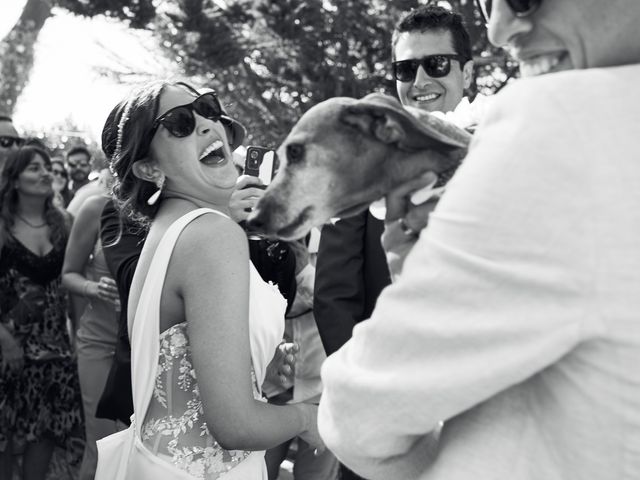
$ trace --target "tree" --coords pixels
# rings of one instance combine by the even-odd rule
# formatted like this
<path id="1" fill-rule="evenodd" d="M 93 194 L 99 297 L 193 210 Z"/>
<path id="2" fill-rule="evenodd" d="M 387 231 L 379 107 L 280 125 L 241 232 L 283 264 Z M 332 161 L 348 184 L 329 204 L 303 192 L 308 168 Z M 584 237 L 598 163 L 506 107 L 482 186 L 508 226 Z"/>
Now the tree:
<path id="1" fill-rule="evenodd" d="M 160 3 L 149 0 L 51 0 L 74 13 L 87 16 L 104 15 L 119 19 L 133 28 L 143 28 L 153 32 L 167 55 L 183 69 L 186 77 L 219 90 L 228 110 L 246 124 L 250 133 L 247 142 L 265 145 L 277 145 L 302 113 L 317 103 L 333 96 L 360 97 L 372 91 L 395 92 L 390 70 L 390 39 L 393 26 L 400 13 L 425 2 L 414 0 L 169 0 Z M 482 94 L 496 91 L 517 72 L 517 64 L 509 59 L 502 50 L 491 47 L 488 43 L 483 23 L 471 0 L 451 0 L 446 3 L 465 16 L 472 37 L 478 89 Z M 29 3 L 46 3 L 48 0 L 29 0 Z M 24 68 L 21 82 L 26 80 Z"/>
<path id="2" fill-rule="evenodd" d="M 0 112 L 7 114 L 12 114 L 17 99 L 27 82 L 29 74 L 33 65 L 33 49 L 39 33 L 47 19 L 51 14 L 51 3 L 46 0 L 28 0 L 21 16 L 16 25 L 0 43 Z"/>
<path id="3" fill-rule="evenodd" d="M 156 13 L 155 27 L 165 47 L 177 62 L 182 63 L 188 75 L 201 78 L 224 92 L 223 98 L 231 103 L 230 110 L 248 125 L 250 133 L 250 142 L 269 145 L 277 145 L 304 111 L 319 102 L 334 96 L 360 97 L 373 91 L 395 93 L 395 85 L 390 73 L 391 35 L 394 25 L 401 13 L 424 2 L 413 0 L 391 1 L 373 0 L 232 0 L 222 6 L 207 0 L 175 0 L 170 11 Z M 484 93 L 495 91 L 513 74 L 512 65 L 502 51 L 489 46 L 482 21 L 471 0 L 444 1 L 466 17 L 474 43 L 474 56 L 478 61 L 478 87 Z"/>

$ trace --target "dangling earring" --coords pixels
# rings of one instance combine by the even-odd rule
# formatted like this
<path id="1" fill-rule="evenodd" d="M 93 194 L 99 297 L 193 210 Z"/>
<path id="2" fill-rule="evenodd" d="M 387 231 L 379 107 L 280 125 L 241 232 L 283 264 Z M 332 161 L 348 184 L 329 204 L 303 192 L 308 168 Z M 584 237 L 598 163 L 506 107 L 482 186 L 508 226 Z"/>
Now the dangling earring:
<path id="1" fill-rule="evenodd" d="M 156 183 L 158 190 L 151 195 L 147 201 L 147 204 L 151 206 L 155 204 L 158 200 L 161 194 L 165 181 L 165 177 L 163 176 L 160 181 L 158 185 L 158 183 Z"/>

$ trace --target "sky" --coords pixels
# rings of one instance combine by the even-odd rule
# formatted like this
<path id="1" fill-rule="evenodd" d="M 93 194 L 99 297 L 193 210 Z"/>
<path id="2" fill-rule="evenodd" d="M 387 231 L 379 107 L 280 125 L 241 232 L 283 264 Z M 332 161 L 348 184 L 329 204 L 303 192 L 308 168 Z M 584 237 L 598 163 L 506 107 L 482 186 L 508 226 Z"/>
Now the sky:
<path id="1" fill-rule="evenodd" d="M 0 39 L 4 37 L 11 29 L 19 18 L 25 4 L 26 4 L 26 0 L 4 0 L 0 5 Z"/>
<path id="2" fill-rule="evenodd" d="M 146 32 L 134 32 L 129 30 L 120 22 L 100 17 L 89 19 L 74 16 L 60 9 L 54 9 L 54 15 L 47 20 L 39 36 L 35 51 L 35 63 L 29 81 L 17 102 L 13 117 L 16 126 L 36 132 L 49 129 L 54 125 L 63 124 L 67 118 L 85 132 L 87 139 L 99 140 L 101 130 L 109 112 L 118 101 L 125 97 L 135 81 L 139 82 L 150 77 L 163 78 L 175 72 L 175 67 L 158 52 L 155 42 Z M 104 71 L 113 71 L 125 73 L 140 72 L 139 76 L 126 75 L 128 83 L 121 83 Z"/>

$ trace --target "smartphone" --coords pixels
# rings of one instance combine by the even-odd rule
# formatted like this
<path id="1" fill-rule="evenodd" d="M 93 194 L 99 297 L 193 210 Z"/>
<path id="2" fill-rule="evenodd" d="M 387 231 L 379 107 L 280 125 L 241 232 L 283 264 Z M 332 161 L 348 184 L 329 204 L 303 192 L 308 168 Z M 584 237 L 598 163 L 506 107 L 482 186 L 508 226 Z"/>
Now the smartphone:
<path id="1" fill-rule="evenodd" d="M 250 146 L 247 148 L 244 171 L 244 174 L 259 178 L 265 186 L 269 185 L 275 175 L 277 164 L 277 159 L 275 151 L 273 149 L 257 146 Z"/>

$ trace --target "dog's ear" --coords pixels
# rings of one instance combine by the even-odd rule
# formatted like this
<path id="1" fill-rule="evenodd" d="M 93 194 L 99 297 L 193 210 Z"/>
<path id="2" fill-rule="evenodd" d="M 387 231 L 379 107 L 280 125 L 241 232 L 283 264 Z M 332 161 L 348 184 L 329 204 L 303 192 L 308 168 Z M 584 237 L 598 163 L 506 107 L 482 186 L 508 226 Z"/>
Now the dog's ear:
<path id="1" fill-rule="evenodd" d="M 356 104 L 347 107 L 340 113 L 340 121 L 345 124 L 360 130 L 364 135 L 371 136 L 386 144 L 401 143 L 405 137 L 405 133 L 399 122 L 390 116 L 369 106 Z"/>
<path id="2" fill-rule="evenodd" d="M 418 109 L 412 109 L 413 115 L 393 97 L 373 92 L 355 103 L 344 108 L 340 116 L 341 122 L 356 128 L 364 134 L 372 137 L 385 144 L 395 144 L 400 150 L 411 151 L 434 149 L 444 152 L 466 148 L 471 138 L 469 134 L 452 124 Z"/>

